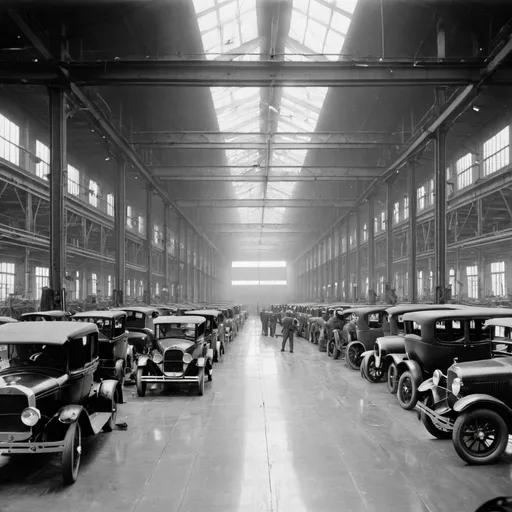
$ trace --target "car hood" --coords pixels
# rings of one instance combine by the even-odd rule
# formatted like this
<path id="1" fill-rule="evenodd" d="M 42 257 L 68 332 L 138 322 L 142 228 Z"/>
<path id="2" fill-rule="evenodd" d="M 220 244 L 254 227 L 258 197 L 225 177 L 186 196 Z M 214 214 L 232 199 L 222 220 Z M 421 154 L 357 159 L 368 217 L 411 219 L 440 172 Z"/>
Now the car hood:
<path id="1" fill-rule="evenodd" d="M 174 348 L 186 351 L 196 344 L 195 342 L 188 340 L 180 338 L 166 338 L 164 339 L 158 340 L 158 344 L 164 351 L 171 348 Z"/>
<path id="2" fill-rule="evenodd" d="M 512 358 L 495 358 L 493 359 L 459 363 L 454 364 L 450 369 L 456 373 L 462 380 L 472 380 L 476 381 L 481 380 L 494 380 L 509 379 L 512 374 Z"/>
<path id="3" fill-rule="evenodd" d="M 140 340 L 144 339 L 148 337 L 148 333 L 144 332 L 139 332 L 129 331 L 128 334 L 128 339 L 131 340 L 140 339 Z"/>
<path id="4" fill-rule="evenodd" d="M 37 397 L 59 389 L 65 384 L 69 377 L 66 375 L 50 372 L 39 372 L 36 370 L 32 370 L 29 372 L 25 369 L 20 369 L 2 372 L 0 374 L 0 389 L 2 390 L 12 385 L 23 386 L 32 390 Z"/>

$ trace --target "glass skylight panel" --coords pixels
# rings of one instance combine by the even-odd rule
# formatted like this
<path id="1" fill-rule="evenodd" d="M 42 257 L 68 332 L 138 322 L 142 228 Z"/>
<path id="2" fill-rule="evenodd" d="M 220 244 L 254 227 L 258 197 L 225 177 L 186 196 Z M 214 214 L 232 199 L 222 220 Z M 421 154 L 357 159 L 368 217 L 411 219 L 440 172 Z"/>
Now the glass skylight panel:
<path id="1" fill-rule="evenodd" d="M 199 15 L 205 11 L 209 9 L 214 8 L 216 3 L 216 0 L 193 0 L 195 10 L 197 15 Z"/>
<path id="2" fill-rule="evenodd" d="M 299 12 L 294 8 L 292 11 L 292 20 L 290 26 L 289 36 L 304 45 L 304 40 L 307 28 L 308 19 L 306 15 Z"/>
<path id="3" fill-rule="evenodd" d="M 305 36 L 304 41 L 305 46 L 311 49 L 315 53 L 322 53 L 323 48 L 326 34 L 327 30 L 327 27 L 317 22 L 312 19 L 309 19 Z"/>
<path id="4" fill-rule="evenodd" d="M 331 19 L 332 13 L 332 9 L 321 3 L 316 0 L 311 0 L 310 8 L 309 12 L 312 17 L 324 25 L 328 25 Z"/>
<path id="5" fill-rule="evenodd" d="M 219 26 L 218 25 L 217 11 L 213 11 L 202 16 L 198 20 L 199 27 L 201 34 Z"/>
<path id="6" fill-rule="evenodd" d="M 264 223 L 277 224 L 283 221 L 286 210 L 286 208 L 282 207 L 267 207 L 264 211 L 264 216 L 263 221 Z"/>
<path id="7" fill-rule="evenodd" d="M 337 31 L 343 34 L 347 34 L 351 21 L 350 19 L 337 11 L 334 11 L 331 22 L 331 27 Z"/>

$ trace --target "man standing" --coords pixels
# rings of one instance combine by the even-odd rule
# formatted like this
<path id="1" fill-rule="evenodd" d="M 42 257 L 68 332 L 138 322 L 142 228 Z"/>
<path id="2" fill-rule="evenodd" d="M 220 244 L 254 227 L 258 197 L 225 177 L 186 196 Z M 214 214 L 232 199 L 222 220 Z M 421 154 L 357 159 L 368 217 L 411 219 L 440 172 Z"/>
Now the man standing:
<path id="1" fill-rule="evenodd" d="M 262 335 L 267 336 L 268 336 L 268 323 L 269 317 L 268 313 L 266 309 L 262 309 L 262 311 L 260 315 L 262 324 Z"/>
<path id="2" fill-rule="evenodd" d="M 282 345 L 281 352 L 284 352 L 287 340 L 289 339 L 290 343 L 290 353 L 293 353 L 293 347 L 295 326 L 293 316 L 293 311 L 286 311 L 286 316 L 282 320 L 282 332 L 283 340 Z"/>
<path id="3" fill-rule="evenodd" d="M 271 337 L 275 337 L 276 328 L 277 322 L 277 318 L 274 312 L 270 312 L 269 320 L 270 334 Z"/>

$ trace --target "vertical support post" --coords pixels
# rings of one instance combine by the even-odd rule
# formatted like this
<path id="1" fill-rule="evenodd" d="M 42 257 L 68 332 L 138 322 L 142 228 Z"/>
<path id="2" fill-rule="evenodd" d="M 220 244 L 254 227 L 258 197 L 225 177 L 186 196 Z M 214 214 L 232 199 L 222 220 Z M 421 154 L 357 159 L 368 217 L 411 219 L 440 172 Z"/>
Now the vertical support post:
<path id="1" fill-rule="evenodd" d="M 485 294 L 485 262 L 482 248 L 477 248 L 477 256 L 478 280 L 478 297 L 483 298 Z M 477 218 L 477 236 L 483 235 L 483 207 L 482 198 L 476 200 Z"/>
<path id="2" fill-rule="evenodd" d="M 416 236 L 416 215 L 417 207 L 416 184 L 416 163 L 414 160 L 410 162 L 410 166 L 408 184 L 409 212 L 408 240 L 409 244 L 409 293 L 411 303 L 417 303 L 417 272 L 416 267 L 417 259 Z"/>
<path id="3" fill-rule="evenodd" d="M 122 306 L 124 302 L 126 274 L 125 276 L 126 256 L 125 242 L 126 230 L 126 217 L 127 213 L 126 202 L 126 182 L 125 163 L 119 155 L 117 162 L 117 179 L 114 204 L 116 244 L 115 265 L 115 283 L 116 289 L 114 299 L 114 306 Z"/>
<path id="4" fill-rule="evenodd" d="M 183 223 L 184 231 L 183 235 L 184 243 L 184 263 L 185 261 L 184 268 L 184 300 L 187 301 L 189 300 L 189 259 L 188 257 L 189 247 L 188 243 L 189 233 L 188 225 L 184 222 Z"/>
<path id="5" fill-rule="evenodd" d="M 180 216 L 177 219 L 177 225 L 176 256 L 176 301 L 181 303 L 181 287 L 182 283 L 181 274 L 181 259 L 182 253 L 181 249 L 182 239 L 182 231 L 181 226 L 182 222 Z"/>
<path id="6" fill-rule="evenodd" d="M 64 200 L 65 196 L 65 186 L 64 177 L 67 167 L 66 101 L 64 92 L 61 88 L 49 87 L 50 103 L 50 213 L 50 286 L 55 294 L 53 309 L 60 309 L 66 306 L 61 293 L 66 259 L 65 210 Z"/>
<path id="7" fill-rule="evenodd" d="M 346 244 L 345 263 L 346 261 L 345 268 L 345 280 L 344 295 L 346 302 L 350 301 L 351 292 L 351 288 L 350 259 L 350 246 L 349 242 L 350 238 L 349 239 L 350 216 L 348 216 L 345 225 L 345 236 Z"/>
<path id="8" fill-rule="evenodd" d="M 355 217 L 356 223 L 356 294 L 355 301 L 359 303 L 361 296 L 361 289 L 362 291 L 361 282 L 361 234 L 361 216 L 359 207 L 357 208 Z"/>
<path id="9" fill-rule="evenodd" d="M 373 196 L 368 199 L 368 284 L 369 304 L 375 304 L 375 293 L 374 282 L 375 278 L 374 273 L 375 264 L 374 251 L 374 229 L 375 225 L 374 216 L 374 198 Z"/>
<path id="10" fill-rule="evenodd" d="M 164 261 L 163 262 L 163 267 L 164 279 L 163 288 L 170 290 L 169 262 L 169 233 L 168 235 L 169 227 L 169 206 L 164 203 L 163 215 L 164 215 L 163 229 L 164 233 L 163 242 L 164 249 L 163 254 Z M 167 293 L 167 299 L 169 296 L 169 290 Z"/>
<path id="11" fill-rule="evenodd" d="M 387 284 L 390 292 L 392 288 L 393 278 L 393 200 L 392 193 L 393 189 L 391 180 L 387 181 L 386 195 L 387 217 L 387 222 L 386 226 L 387 230 L 387 249 L 386 266 Z"/>
<path id="12" fill-rule="evenodd" d="M 146 194 L 146 260 L 147 264 L 146 279 L 146 294 L 145 301 L 149 304 L 152 300 L 152 224 L 151 220 L 152 212 L 152 188 L 149 183 L 147 183 Z"/>

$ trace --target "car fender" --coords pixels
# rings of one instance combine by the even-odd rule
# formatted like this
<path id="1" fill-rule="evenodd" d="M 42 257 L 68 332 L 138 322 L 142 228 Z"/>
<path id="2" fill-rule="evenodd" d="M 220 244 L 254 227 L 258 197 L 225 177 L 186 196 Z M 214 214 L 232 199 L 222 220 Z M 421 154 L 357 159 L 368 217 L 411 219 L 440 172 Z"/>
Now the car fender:
<path id="1" fill-rule="evenodd" d="M 213 360 L 214 352 L 212 348 L 208 349 L 206 355 L 206 359 L 208 359 Z M 218 342 L 218 350 L 220 350 L 220 342 Z"/>
<path id="2" fill-rule="evenodd" d="M 200 357 L 197 359 L 196 366 L 199 367 L 205 367 L 205 359 L 204 357 Z"/>
<path id="3" fill-rule="evenodd" d="M 420 367 L 416 361 L 408 360 L 410 359 L 405 359 L 400 362 L 397 366 L 398 371 L 398 375 L 402 375 L 404 372 L 408 371 L 410 372 L 415 383 L 418 387 L 423 381 L 423 373 Z"/>
<path id="4" fill-rule="evenodd" d="M 362 360 L 361 361 L 361 372 L 363 376 L 367 375 L 364 373 L 367 369 L 370 356 L 374 356 L 374 351 L 372 350 L 368 350 L 364 352 L 363 352 L 361 356 Z"/>
<path id="5" fill-rule="evenodd" d="M 343 343 L 341 330 L 339 329 L 335 329 L 333 332 L 336 347 L 340 352 L 342 349 Z"/>
<path id="6" fill-rule="evenodd" d="M 435 387 L 438 387 L 434 384 L 433 379 L 434 378 L 430 378 L 422 382 L 418 388 L 418 390 L 420 393 L 425 392 L 431 390 Z"/>
<path id="7" fill-rule="evenodd" d="M 94 431 L 90 422 L 89 416 L 82 405 L 70 404 L 59 409 L 48 425 L 51 429 L 51 423 L 55 423 L 56 419 L 61 425 L 70 425 L 78 421 L 84 435 L 93 435 Z"/>
<path id="8" fill-rule="evenodd" d="M 151 358 L 147 355 L 139 355 L 138 359 L 137 360 L 137 367 L 142 367 L 147 366 L 148 362 L 148 360 Z"/>
<path id="9" fill-rule="evenodd" d="M 394 354 L 387 354 L 385 358 L 387 365 L 389 365 L 392 363 L 396 364 L 398 368 L 398 366 L 405 358 L 405 354 L 398 354 L 392 353 Z"/>
<path id="10" fill-rule="evenodd" d="M 505 413 L 507 417 L 507 422 L 512 421 L 512 410 L 502 401 L 490 395 L 484 394 L 471 394 L 460 399 L 454 404 L 453 409 L 455 412 L 460 413 L 472 408 L 476 405 L 482 406 L 489 405 L 494 409 L 499 409 Z"/>
<path id="11" fill-rule="evenodd" d="M 121 380 L 124 375 L 125 361 L 124 359 L 117 359 L 115 363 L 115 374 L 119 381 L 120 380 Z"/>
<path id="12" fill-rule="evenodd" d="M 102 399 L 106 399 L 109 401 L 114 397 L 118 387 L 120 383 L 116 380 L 111 379 L 107 380 L 100 381 L 97 391 L 97 397 Z"/>

